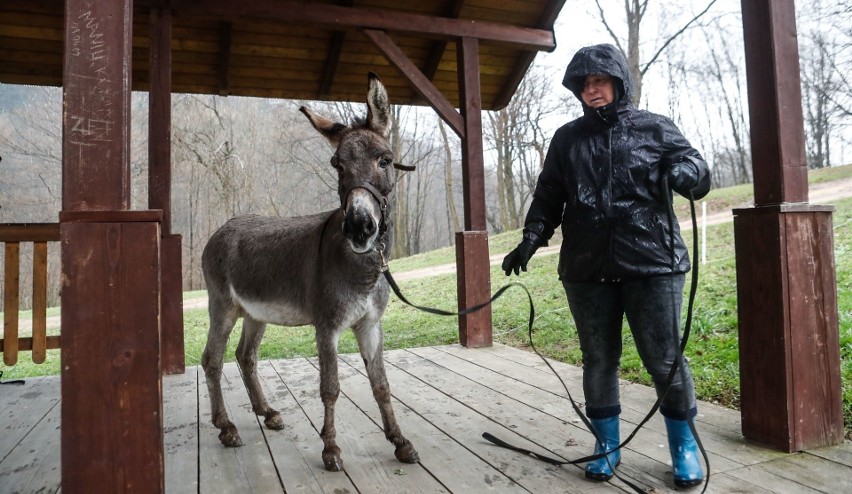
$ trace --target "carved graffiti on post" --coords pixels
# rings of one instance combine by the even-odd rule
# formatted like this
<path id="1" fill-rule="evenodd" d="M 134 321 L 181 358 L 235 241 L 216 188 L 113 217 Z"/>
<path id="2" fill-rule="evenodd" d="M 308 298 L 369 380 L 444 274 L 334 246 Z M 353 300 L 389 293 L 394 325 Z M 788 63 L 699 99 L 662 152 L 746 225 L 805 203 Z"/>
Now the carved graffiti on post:
<path id="1" fill-rule="evenodd" d="M 63 184 L 63 210 L 117 210 L 129 208 L 129 127 L 130 73 L 131 33 L 113 19 L 123 19 L 130 25 L 130 2 L 92 2 L 69 0 L 66 4 L 66 43 L 64 85 L 64 148 L 67 178 Z"/>

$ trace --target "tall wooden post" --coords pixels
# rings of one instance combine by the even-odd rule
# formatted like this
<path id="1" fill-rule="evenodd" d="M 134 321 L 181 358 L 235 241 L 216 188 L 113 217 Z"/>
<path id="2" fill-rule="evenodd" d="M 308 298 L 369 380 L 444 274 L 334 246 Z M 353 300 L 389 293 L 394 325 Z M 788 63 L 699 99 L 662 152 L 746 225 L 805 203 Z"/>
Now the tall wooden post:
<path id="1" fill-rule="evenodd" d="M 172 19 L 169 9 L 152 8 L 150 15 L 150 64 L 149 113 L 149 172 L 148 203 L 150 209 L 163 211 L 163 221 L 161 227 L 161 302 L 162 366 L 164 374 L 179 374 L 185 372 L 185 353 L 183 325 L 182 270 L 182 236 L 171 234 L 171 45 Z"/>
<path id="2" fill-rule="evenodd" d="M 843 442 L 843 425 L 839 357 L 839 338 L 836 286 L 831 219 L 833 207 L 807 205 L 807 177 L 794 5 L 793 0 L 742 0 L 742 5 L 748 86 L 754 180 L 755 207 L 734 210 L 740 349 L 742 420 L 743 434 L 748 438 L 788 452 Z"/>
<path id="3" fill-rule="evenodd" d="M 60 223 L 62 269 L 61 436 L 62 491 L 69 493 L 114 492 L 164 492 L 164 469 L 159 325 L 160 249 L 160 211 L 130 211 L 130 114 L 132 35 L 132 0 L 66 0 L 63 87 L 63 193 Z"/>
<path id="4" fill-rule="evenodd" d="M 464 195 L 464 231 L 456 233 L 456 245 L 458 302 L 460 308 L 470 307 L 487 301 L 490 297 L 490 268 L 485 210 L 484 166 L 482 134 L 478 39 L 464 37 L 457 42 L 457 56 L 460 108 L 464 123 L 464 135 L 462 139 L 462 175 Z M 488 306 L 479 311 L 459 317 L 460 343 L 468 347 L 483 347 L 492 345 L 492 308 Z"/>

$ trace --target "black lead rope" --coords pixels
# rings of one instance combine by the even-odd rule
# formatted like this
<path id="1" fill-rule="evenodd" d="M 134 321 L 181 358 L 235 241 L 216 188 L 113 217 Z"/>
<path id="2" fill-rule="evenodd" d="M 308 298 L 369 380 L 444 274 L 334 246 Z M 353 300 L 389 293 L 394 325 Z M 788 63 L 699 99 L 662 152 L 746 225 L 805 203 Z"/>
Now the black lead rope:
<path id="1" fill-rule="evenodd" d="M 697 287 L 697 275 L 698 269 L 696 265 L 692 275 L 687 315 L 683 337 L 679 346 L 679 352 L 672 365 L 661 393 L 651 409 L 624 441 L 616 447 L 603 453 L 590 455 L 574 460 L 555 459 L 508 443 L 487 432 L 482 433 L 482 437 L 495 445 L 521 453 L 552 465 L 574 465 L 605 458 L 609 464 L 609 454 L 628 445 L 638 432 L 657 412 L 679 369 L 683 372 L 683 366 L 679 365 L 691 331 L 692 313 Z M 382 271 L 392 290 L 402 302 L 421 311 L 442 316 L 460 316 L 476 312 L 496 301 L 511 287 L 516 286 L 524 290 L 528 298 L 530 307 L 528 325 L 528 335 L 531 348 L 540 357 L 561 383 L 575 412 L 595 438 L 598 444 L 603 444 L 599 436 L 572 396 L 564 381 L 546 358 L 536 348 L 532 337 L 535 317 L 535 310 L 531 294 L 524 284 L 511 283 L 502 287 L 486 302 L 455 312 L 418 305 L 409 301 L 402 293 L 383 260 Z M 692 418 L 688 418 L 687 422 L 705 461 L 707 472 L 702 493 L 706 491 L 709 484 L 710 472 L 709 458 L 700 440 Z M 693 252 L 698 251 L 697 222 L 694 204 L 694 200 L 690 197 L 691 214 L 693 226 Z M 649 492 L 617 474 L 616 469 L 610 464 L 614 475 L 637 492 L 643 494 Z M 669 229 L 673 232 L 673 213 L 670 206 L 668 212 Z M 678 320 L 673 331 L 677 333 L 679 326 L 679 315 L 674 315 Z M 674 264 L 674 249 L 672 236 L 671 256 Z"/>
<path id="2" fill-rule="evenodd" d="M 0 381 L 0 385 L 24 385 L 26 381 L 22 380 L 18 379 L 19 380 Z M 2 379 L 3 371 L 0 371 L 0 379 Z"/>

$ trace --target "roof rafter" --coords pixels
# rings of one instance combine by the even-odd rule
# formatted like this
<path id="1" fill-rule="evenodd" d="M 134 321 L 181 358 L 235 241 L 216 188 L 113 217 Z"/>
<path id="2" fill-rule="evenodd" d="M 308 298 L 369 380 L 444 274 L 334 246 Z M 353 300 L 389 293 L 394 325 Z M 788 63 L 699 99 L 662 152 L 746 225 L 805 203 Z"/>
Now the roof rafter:
<path id="1" fill-rule="evenodd" d="M 416 14 L 322 4 L 305 3 L 291 0 L 254 0 L 240 5 L 239 16 L 245 18 L 261 18 L 295 24 L 307 24 L 322 25 L 340 28 L 358 28 L 388 30 L 415 34 L 438 39 L 451 39 L 467 37 L 509 44 L 528 50 L 552 50 L 555 46 L 555 37 L 552 31 L 485 21 L 453 19 Z M 235 18 L 234 3 L 229 0 L 137 0 L 133 3 L 138 6 L 152 6 L 170 8 L 177 13 L 184 9 L 196 15 Z"/>

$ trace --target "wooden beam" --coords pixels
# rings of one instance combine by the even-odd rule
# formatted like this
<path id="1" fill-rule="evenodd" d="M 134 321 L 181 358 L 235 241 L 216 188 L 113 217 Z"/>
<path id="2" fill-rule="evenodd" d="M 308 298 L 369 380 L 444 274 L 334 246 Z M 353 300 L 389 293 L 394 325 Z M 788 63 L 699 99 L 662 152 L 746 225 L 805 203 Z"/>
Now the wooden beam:
<path id="1" fill-rule="evenodd" d="M 437 72 L 441 61 L 448 45 L 448 40 L 441 40 L 433 43 L 431 47 L 424 66 L 423 71 L 424 75 L 431 81 Z M 458 18 L 466 0 L 454 0 L 448 8 L 444 17 L 449 18 Z"/>
<path id="2" fill-rule="evenodd" d="M 491 107 L 495 110 L 499 110 L 506 107 L 517 90 L 520 84 L 533 62 L 536 56 L 536 52 L 529 52 L 521 55 L 520 59 L 515 65 L 510 75 L 509 75 L 501 92 L 491 104 Z M 564 5 L 565 0 L 553 0 L 547 6 L 539 19 L 537 26 L 541 28 L 547 28 L 553 26 L 559 13 Z M 556 48 L 555 32 L 554 34 L 554 46 L 547 51 L 552 51 Z"/>
<path id="3" fill-rule="evenodd" d="M 133 5 L 131 0 L 65 0 L 63 159 L 63 210 L 60 215 L 62 271 L 61 432 L 62 491 L 69 493 L 110 492 L 164 492 L 164 462 L 160 344 L 160 224 L 163 212 L 130 212 L 130 105 Z"/>
<path id="4" fill-rule="evenodd" d="M 0 224 L 0 242 L 31 242 L 54 241 L 59 241 L 60 235 L 60 228 L 59 223 L 36 223 L 28 224 L 24 223 L 22 224 Z"/>
<path id="5" fill-rule="evenodd" d="M 478 41 L 470 37 L 457 40 L 457 62 L 461 113 L 464 120 L 464 136 L 462 140 L 462 170 L 465 231 L 457 233 L 458 300 L 460 309 L 487 302 L 490 297 L 490 271 L 485 210 L 484 166 L 482 133 Z M 459 317 L 460 342 L 467 347 L 491 346 L 492 342 L 491 306 L 487 306 L 479 311 Z"/>
<path id="6" fill-rule="evenodd" d="M 411 82 L 414 87 L 433 107 L 442 119 L 462 138 L 465 134 L 463 118 L 446 98 L 425 76 L 419 69 L 399 48 L 385 32 L 369 29 L 365 29 L 364 33 L 379 49 L 389 61 L 393 65 Z"/>
<path id="7" fill-rule="evenodd" d="M 327 96 L 331 91 L 332 86 L 341 55 L 343 44 L 345 40 L 345 32 L 340 31 L 333 32 L 330 40 L 328 53 L 319 86 L 318 97 L 322 98 Z"/>
<path id="8" fill-rule="evenodd" d="M 801 90 L 795 16 L 792 0 L 771 1 L 767 0 L 743 1 L 742 5 L 749 111 L 751 119 L 751 135 L 755 206 L 803 202 L 808 202 L 807 162 L 805 152 Z"/>
<path id="9" fill-rule="evenodd" d="M 734 222 L 737 274 L 738 326 L 739 333 L 742 430 L 747 438 L 788 452 L 842 443 L 843 425 L 839 353 L 839 335 L 831 208 L 807 205 L 807 181 L 794 0 L 742 0 L 754 177 L 755 207 L 735 210 Z"/>
<path id="10" fill-rule="evenodd" d="M 128 0 L 114 2 L 70 0 L 65 3 L 65 46 L 63 83 L 63 171 L 62 210 L 121 210 L 130 208 L 130 115 L 132 40 L 132 2 Z"/>
<path id="11" fill-rule="evenodd" d="M 230 80 L 230 64 L 232 45 L 232 28 L 233 24 L 230 22 L 222 22 L 220 25 L 218 76 L 218 92 L 219 96 L 226 96 L 229 94 Z"/>
<path id="12" fill-rule="evenodd" d="M 29 351 L 33 350 L 34 343 L 32 338 L 28 337 L 18 338 L 18 351 Z M 45 342 L 46 349 L 60 349 L 61 336 L 47 336 Z M 0 352 L 4 352 L 4 340 L 0 339 Z M 39 363 L 38 361 L 33 363 Z"/>
<path id="13" fill-rule="evenodd" d="M 356 28 L 385 30 L 417 34 L 427 37 L 450 39 L 468 37 L 514 45 L 523 49 L 536 50 L 552 50 L 555 46 L 555 38 L 551 31 L 478 20 L 454 19 L 392 11 L 283 0 L 256 0 L 241 3 L 236 10 L 232 0 L 138 0 L 134 3 L 139 6 L 169 6 L 177 14 L 181 12 L 225 18 L 260 18 L 290 24 L 328 26 L 332 28 Z"/>
<path id="14" fill-rule="evenodd" d="M 156 8 L 150 11 L 150 57 L 149 122 L 148 155 L 149 164 L 148 175 L 148 209 L 163 211 L 163 221 L 161 231 L 164 236 L 170 234 L 171 218 L 171 47 L 172 19 L 170 11 Z"/>
<path id="15" fill-rule="evenodd" d="M 321 98 L 326 97 L 331 91 L 341 54 L 346 35 L 344 31 L 334 31 L 331 36 L 328 52 L 319 86 L 318 96 Z M 346 7 L 351 7 L 355 0 L 339 0 L 338 5 Z"/>
<path id="16" fill-rule="evenodd" d="M 465 230 L 482 231 L 487 230 L 485 208 L 484 166 L 482 132 L 479 66 L 478 49 L 478 40 L 471 38 L 463 38 L 457 42 L 458 74 L 461 114 L 464 121 L 464 132 L 462 140 L 462 156 L 464 196 L 464 212 Z"/>
<path id="17" fill-rule="evenodd" d="M 70 493 L 114 492 L 164 492 L 164 457 L 159 325 L 160 243 L 159 222 L 134 221 L 133 211 L 125 211 L 128 220 L 105 223 L 77 222 L 62 224 L 62 265 L 64 278 L 70 281 L 62 288 L 61 415 L 61 443 L 62 491 Z"/>
<path id="18" fill-rule="evenodd" d="M 150 62 L 151 80 L 149 100 L 149 209 L 162 211 L 161 234 L 161 285 L 160 290 L 162 369 L 164 374 L 177 374 L 185 372 L 185 353 L 182 294 L 182 240 L 180 235 L 171 235 L 171 108 L 171 44 L 172 18 L 169 10 L 154 8 L 150 14 L 150 37 L 151 53 Z"/>

